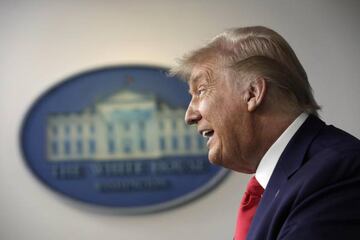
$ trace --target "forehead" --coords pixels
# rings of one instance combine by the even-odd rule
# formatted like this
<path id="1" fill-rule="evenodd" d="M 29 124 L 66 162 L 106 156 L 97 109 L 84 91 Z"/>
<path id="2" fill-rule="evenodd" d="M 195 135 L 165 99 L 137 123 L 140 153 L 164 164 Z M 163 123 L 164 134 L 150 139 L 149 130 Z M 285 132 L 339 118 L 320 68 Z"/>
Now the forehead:
<path id="1" fill-rule="evenodd" d="M 218 70 L 215 65 L 215 64 L 208 63 L 204 63 L 202 64 L 198 64 L 193 67 L 188 81 L 189 86 L 195 86 L 201 82 L 206 82 L 208 83 L 216 81 L 216 75 L 218 74 Z"/>

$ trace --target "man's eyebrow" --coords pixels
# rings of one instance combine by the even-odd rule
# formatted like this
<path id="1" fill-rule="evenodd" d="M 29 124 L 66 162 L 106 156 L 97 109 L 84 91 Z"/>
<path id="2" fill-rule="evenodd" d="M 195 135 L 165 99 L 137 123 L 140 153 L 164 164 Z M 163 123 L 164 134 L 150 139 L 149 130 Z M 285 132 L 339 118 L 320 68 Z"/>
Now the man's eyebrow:
<path id="1" fill-rule="evenodd" d="M 200 73 L 199 75 L 197 75 L 194 77 L 190 78 L 188 83 L 189 85 L 189 91 L 188 89 L 189 94 L 192 94 L 193 92 L 193 86 L 196 85 L 197 85 L 197 84 L 201 78 L 201 77 Z"/>
<path id="2" fill-rule="evenodd" d="M 189 83 L 189 85 L 197 84 L 197 83 L 201 77 L 201 75 L 199 74 L 194 77 L 190 78 Z"/>

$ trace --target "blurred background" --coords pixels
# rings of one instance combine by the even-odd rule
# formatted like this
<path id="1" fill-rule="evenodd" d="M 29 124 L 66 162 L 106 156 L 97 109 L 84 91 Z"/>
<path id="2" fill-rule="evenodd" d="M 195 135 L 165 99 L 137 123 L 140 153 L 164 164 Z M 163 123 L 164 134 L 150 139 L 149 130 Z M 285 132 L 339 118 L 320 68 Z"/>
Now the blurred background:
<path id="1" fill-rule="evenodd" d="M 324 109 L 319 113 L 327 123 L 336 125 L 360 138 L 360 106 L 360 41 L 359 20 L 360 2 L 355 0 L 301 0 L 254 0 L 197 0 L 168 1 L 164 0 L 141 1 L 109 0 L 98 1 L 92 0 L 64 1 L 38 0 L 0 0 L 0 113 L 0 240 L 29 239 L 43 240 L 78 239 L 94 240 L 99 238 L 126 240 L 148 239 L 165 240 L 202 239 L 215 240 L 232 238 L 239 203 L 249 175 L 232 173 L 218 188 L 201 198 L 181 207 L 153 214 L 133 216 L 124 216 L 110 210 L 79 203 L 61 196 L 43 187 L 27 168 L 22 158 L 19 146 L 19 132 L 24 115 L 35 100 L 50 87 L 71 75 L 94 68 L 123 64 L 143 64 L 170 67 L 176 64 L 176 59 L 192 49 L 202 46 L 206 41 L 227 28 L 251 25 L 265 25 L 277 31 L 286 38 L 295 51 L 307 72 L 317 100 Z"/>

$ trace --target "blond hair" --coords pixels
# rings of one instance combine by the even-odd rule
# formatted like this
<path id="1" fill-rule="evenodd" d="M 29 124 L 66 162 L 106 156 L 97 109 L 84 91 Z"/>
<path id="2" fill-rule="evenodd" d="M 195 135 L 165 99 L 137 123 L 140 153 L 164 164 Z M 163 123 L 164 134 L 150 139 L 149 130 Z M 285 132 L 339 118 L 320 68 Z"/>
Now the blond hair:
<path id="1" fill-rule="evenodd" d="M 217 67 L 224 69 L 228 68 L 233 70 L 239 74 L 247 73 L 253 75 L 261 76 L 277 89 L 278 93 L 282 93 L 292 105 L 301 110 L 311 114 L 318 115 L 316 110 L 320 109 L 313 96 L 311 87 L 308 81 L 307 75 L 293 50 L 283 37 L 271 29 L 261 26 L 247 27 L 230 29 L 218 35 L 210 41 L 207 45 L 184 56 L 180 61 L 178 66 L 171 69 L 170 74 L 177 75 L 188 81 L 194 68 L 210 61 Z"/>

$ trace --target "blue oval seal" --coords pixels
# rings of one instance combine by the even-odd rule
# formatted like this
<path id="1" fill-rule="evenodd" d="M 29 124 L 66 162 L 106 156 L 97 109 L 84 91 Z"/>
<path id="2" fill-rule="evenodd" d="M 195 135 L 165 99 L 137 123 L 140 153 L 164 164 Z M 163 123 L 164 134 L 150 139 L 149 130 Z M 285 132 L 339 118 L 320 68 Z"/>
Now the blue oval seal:
<path id="1" fill-rule="evenodd" d="M 44 183 L 52 189 L 74 199 L 93 204 L 118 208 L 123 213 L 144 213 L 166 209 L 189 201 L 207 192 L 219 183 L 229 173 L 225 169 L 209 164 L 207 157 L 207 148 L 202 136 L 198 134 L 195 127 L 186 126 L 183 119 L 189 99 L 186 83 L 166 74 L 167 69 L 147 66 L 116 66 L 89 71 L 73 76 L 50 89 L 35 102 L 29 111 L 23 123 L 21 134 L 21 147 L 27 164 L 35 175 Z"/>

